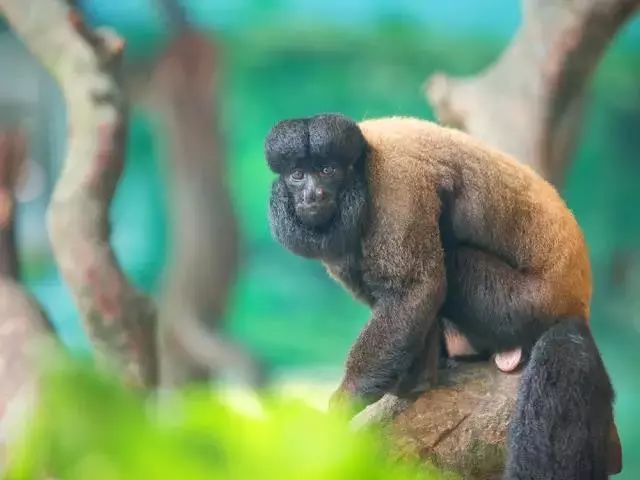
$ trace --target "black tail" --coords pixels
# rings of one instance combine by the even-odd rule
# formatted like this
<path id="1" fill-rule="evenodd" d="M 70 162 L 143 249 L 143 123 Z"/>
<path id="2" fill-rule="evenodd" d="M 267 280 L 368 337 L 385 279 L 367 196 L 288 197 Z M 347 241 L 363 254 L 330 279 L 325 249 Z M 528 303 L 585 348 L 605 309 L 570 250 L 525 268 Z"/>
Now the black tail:
<path id="1" fill-rule="evenodd" d="M 510 424 L 507 465 L 504 478 L 510 480 L 598 480 L 608 478 L 608 460 L 617 453 L 610 451 L 609 435 L 613 424 L 612 406 L 614 393 L 598 350 L 585 322 L 578 319 L 568 319 L 557 324 L 544 333 L 534 345 L 529 362 L 523 373 L 516 410 Z"/>

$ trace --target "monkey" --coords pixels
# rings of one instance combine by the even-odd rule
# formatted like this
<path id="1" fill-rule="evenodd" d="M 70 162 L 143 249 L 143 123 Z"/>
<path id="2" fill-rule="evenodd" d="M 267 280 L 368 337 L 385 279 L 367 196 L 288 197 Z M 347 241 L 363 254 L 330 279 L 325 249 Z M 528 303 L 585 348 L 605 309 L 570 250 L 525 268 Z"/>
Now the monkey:
<path id="1" fill-rule="evenodd" d="M 505 479 L 602 479 L 622 468 L 607 460 L 618 455 L 607 444 L 613 420 L 614 390 L 589 327 L 592 284 L 590 264 L 585 238 L 574 216 L 555 188 L 528 166 L 461 131 L 412 117 L 385 117 L 357 122 L 336 112 L 279 121 L 267 135 L 264 148 L 267 164 L 276 175 L 269 200 L 269 222 L 274 238 L 296 255 L 322 261 L 329 274 L 356 297 L 371 307 L 372 315 L 348 353 L 344 375 L 330 402 L 334 409 L 348 401 L 368 405 L 388 392 L 409 392 L 419 370 L 434 370 L 434 358 L 440 357 L 442 339 L 449 323 L 468 342 L 473 351 L 500 354 L 514 352 L 523 367 L 516 408 L 509 425 Z"/>

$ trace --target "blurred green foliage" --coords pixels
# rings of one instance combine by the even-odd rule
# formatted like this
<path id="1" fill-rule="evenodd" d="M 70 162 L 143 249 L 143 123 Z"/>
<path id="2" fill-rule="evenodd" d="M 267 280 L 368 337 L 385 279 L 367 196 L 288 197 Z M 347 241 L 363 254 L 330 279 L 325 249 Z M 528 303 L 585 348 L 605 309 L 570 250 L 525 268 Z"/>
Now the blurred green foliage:
<path id="1" fill-rule="evenodd" d="M 49 367 L 43 382 L 39 406 L 24 438 L 14 449 L 5 480 L 52 478 L 60 480 L 150 480 L 199 479 L 242 480 L 255 479 L 299 480 L 418 480 L 457 479 L 454 475 L 438 473 L 435 469 L 392 458 L 386 440 L 373 430 L 356 434 L 348 430 L 345 418 L 320 412 L 301 401 L 279 395 L 251 396 L 248 392 L 231 403 L 225 396 L 208 393 L 202 389 L 186 391 L 154 403 L 123 387 L 111 377 L 93 370 L 88 362 L 57 362 Z"/>

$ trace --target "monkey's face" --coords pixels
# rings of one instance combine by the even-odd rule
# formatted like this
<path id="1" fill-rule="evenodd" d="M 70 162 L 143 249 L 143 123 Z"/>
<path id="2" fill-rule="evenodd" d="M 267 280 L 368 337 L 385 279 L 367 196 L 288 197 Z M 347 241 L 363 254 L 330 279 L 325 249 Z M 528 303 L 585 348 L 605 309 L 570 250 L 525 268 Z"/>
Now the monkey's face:
<path id="1" fill-rule="evenodd" d="M 283 177 L 289 193 L 292 197 L 296 214 L 302 223 L 310 227 L 320 227 L 329 223 L 337 213 L 339 194 L 346 178 L 346 173 L 343 167 L 322 158 L 320 162 L 304 162 L 308 165 L 296 166 Z"/>
<path id="2" fill-rule="evenodd" d="M 354 176 L 355 167 L 358 161 L 362 159 L 366 149 L 366 143 L 357 123 L 341 114 L 324 114 L 308 118 L 287 120 L 282 121 L 273 127 L 266 140 L 265 149 L 266 158 L 272 170 L 279 174 L 286 187 L 297 218 L 306 226 L 319 229 L 330 224 L 340 210 L 341 192 L 348 187 Z"/>

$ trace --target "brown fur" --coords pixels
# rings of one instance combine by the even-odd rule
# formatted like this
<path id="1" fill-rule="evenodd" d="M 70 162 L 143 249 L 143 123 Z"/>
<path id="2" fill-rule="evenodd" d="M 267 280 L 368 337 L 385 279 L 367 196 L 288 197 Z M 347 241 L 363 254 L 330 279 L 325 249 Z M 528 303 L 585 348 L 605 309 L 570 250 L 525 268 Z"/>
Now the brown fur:
<path id="1" fill-rule="evenodd" d="M 439 126 L 430 122 L 410 118 L 394 117 L 361 122 L 360 127 L 371 148 L 367 163 L 370 193 L 375 214 L 363 242 L 365 251 L 373 251 L 383 263 L 377 268 L 388 269 L 388 274 L 400 270 L 415 270 L 422 267 L 414 264 L 415 258 L 428 258 L 435 262 L 440 260 L 437 221 L 440 211 L 439 190 L 450 192 L 456 199 L 452 214 L 453 229 L 457 239 L 503 258 L 516 269 L 539 278 L 539 290 L 531 293 L 543 296 L 556 317 L 574 315 L 588 319 L 592 287 L 589 259 L 583 235 L 573 215 L 553 186 L 528 167 L 461 132 Z M 429 275 L 442 276 L 441 266 L 433 265 Z M 411 255 L 383 254 L 387 250 L 394 252 L 410 251 Z M 391 218 L 396 220 L 392 226 L 388 223 Z"/>

